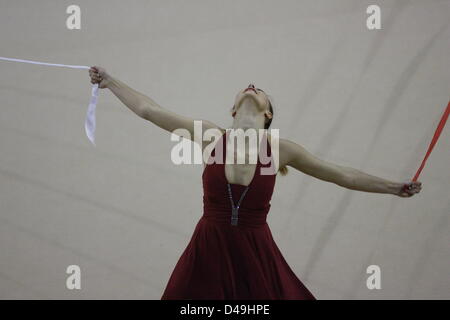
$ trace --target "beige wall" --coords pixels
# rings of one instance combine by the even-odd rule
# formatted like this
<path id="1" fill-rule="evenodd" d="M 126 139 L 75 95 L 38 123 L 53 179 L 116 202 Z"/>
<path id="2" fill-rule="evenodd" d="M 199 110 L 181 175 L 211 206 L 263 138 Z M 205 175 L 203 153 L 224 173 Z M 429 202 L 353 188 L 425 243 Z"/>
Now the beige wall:
<path id="1" fill-rule="evenodd" d="M 0 22 L 1 56 L 70 64 L 101 65 L 132 87 L 148 95 L 163 106 L 181 114 L 207 119 L 225 127 L 232 123 L 229 114 L 236 92 L 252 82 L 273 96 L 275 103 L 274 128 L 280 128 L 281 136 L 295 141 L 321 158 L 396 181 L 410 180 L 418 167 L 450 95 L 450 4 L 449 0 L 373 1 L 350 0 L 270 1 L 76 1 L 82 10 L 82 30 L 69 31 L 65 28 L 66 8 L 72 1 L 0 1 Z M 84 133 L 84 120 L 90 89 L 87 72 L 0 62 L 0 298 L 122 298 L 159 299 L 171 272 L 202 213 L 201 166 L 174 166 L 170 160 L 171 143 L 169 134 L 134 115 L 109 92 L 102 91 L 99 98 L 96 147 L 91 146 Z M 278 177 L 269 219 L 274 238 L 295 273 L 319 299 L 350 299 L 450 298 L 450 258 L 449 191 L 450 127 L 446 127 L 420 178 L 424 190 L 411 199 L 348 190 L 291 170 L 287 177 Z M 365 27 L 367 5 L 377 3 L 382 9 L 382 30 L 370 31 Z M 82 290 L 67 291 L 65 268 L 73 263 L 82 267 Z M 373 263 L 382 267 L 382 290 L 367 290 L 365 269 Z"/>

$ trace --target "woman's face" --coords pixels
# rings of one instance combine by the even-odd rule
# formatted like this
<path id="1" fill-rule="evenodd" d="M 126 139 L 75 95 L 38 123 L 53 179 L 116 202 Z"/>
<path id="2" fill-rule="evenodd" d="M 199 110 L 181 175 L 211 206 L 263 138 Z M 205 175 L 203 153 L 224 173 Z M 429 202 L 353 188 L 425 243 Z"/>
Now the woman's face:
<path id="1" fill-rule="evenodd" d="M 242 101 L 242 100 L 247 99 L 254 99 L 253 100 L 259 111 L 264 112 L 269 111 L 269 99 L 268 97 L 263 90 L 257 88 L 252 84 L 248 84 L 250 85 L 239 92 L 238 93 L 235 100 L 235 105 L 234 103 L 235 108 L 239 107 Z M 233 110 L 237 112 L 237 109 Z"/>

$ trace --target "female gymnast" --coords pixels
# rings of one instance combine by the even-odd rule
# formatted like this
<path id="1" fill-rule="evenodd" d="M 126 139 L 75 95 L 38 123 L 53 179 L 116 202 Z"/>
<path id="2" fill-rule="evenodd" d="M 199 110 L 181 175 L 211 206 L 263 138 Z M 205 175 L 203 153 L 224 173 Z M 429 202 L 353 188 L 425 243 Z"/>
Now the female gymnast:
<path id="1" fill-rule="evenodd" d="M 204 162 L 203 180 L 203 214 L 198 222 L 187 246 L 178 261 L 169 279 L 161 299 L 229 299 L 233 300 L 252 299 L 316 299 L 297 277 L 291 269 L 274 241 L 266 220 L 275 183 L 277 173 L 286 174 L 288 166 L 312 176 L 348 189 L 376 193 L 385 193 L 403 197 L 410 197 L 421 191 L 421 182 L 413 181 L 405 183 L 389 181 L 352 168 L 331 163 L 315 157 L 301 146 L 288 140 L 279 138 L 278 143 L 279 169 L 272 174 L 261 174 L 261 169 L 268 166 L 258 159 L 255 163 L 234 164 L 224 161 L 229 131 L 222 128 L 209 121 L 202 120 L 202 130 L 217 129 L 222 133 L 210 155 L 215 157 L 218 150 L 222 150 L 221 155 L 222 159 L 216 163 Z M 134 90 L 119 80 L 108 74 L 103 68 L 94 66 L 88 70 L 92 84 L 98 83 L 100 88 L 107 88 L 135 114 L 170 132 L 180 128 L 185 129 L 194 137 L 194 119 L 182 116 L 165 109 L 150 98 Z M 268 95 L 262 90 L 251 84 L 236 95 L 231 112 L 233 119 L 232 129 L 268 129 L 272 121 L 274 110 Z M 270 136 L 257 149 L 265 147 L 267 156 L 272 156 Z M 207 145 L 202 141 L 202 152 Z"/>

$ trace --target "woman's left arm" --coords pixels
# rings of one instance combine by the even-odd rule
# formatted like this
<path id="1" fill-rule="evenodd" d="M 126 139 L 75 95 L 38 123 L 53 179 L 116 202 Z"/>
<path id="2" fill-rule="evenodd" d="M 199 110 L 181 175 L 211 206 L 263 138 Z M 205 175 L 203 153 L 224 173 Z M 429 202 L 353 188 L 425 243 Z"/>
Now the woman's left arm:
<path id="1" fill-rule="evenodd" d="M 280 157 L 279 166 L 288 165 L 304 173 L 325 181 L 331 182 L 348 189 L 368 192 L 393 194 L 402 197 L 410 197 L 421 191 L 421 182 L 408 182 L 404 183 L 392 181 L 371 175 L 350 167 L 334 164 L 318 158 L 309 152 L 303 147 L 295 143 L 285 139 L 279 139 L 279 153 Z"/>

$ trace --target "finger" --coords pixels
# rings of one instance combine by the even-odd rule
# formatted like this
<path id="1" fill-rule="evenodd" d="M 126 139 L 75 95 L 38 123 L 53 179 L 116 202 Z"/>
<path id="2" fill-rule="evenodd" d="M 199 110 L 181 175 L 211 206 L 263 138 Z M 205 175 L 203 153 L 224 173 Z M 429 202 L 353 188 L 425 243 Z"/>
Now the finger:
<path id="1" fill-rule="evenodd" d="M 409 194 L 405 191 L 402 191 L 400 194 L 401 197 L 407 197 L 408 195 Z"/>

